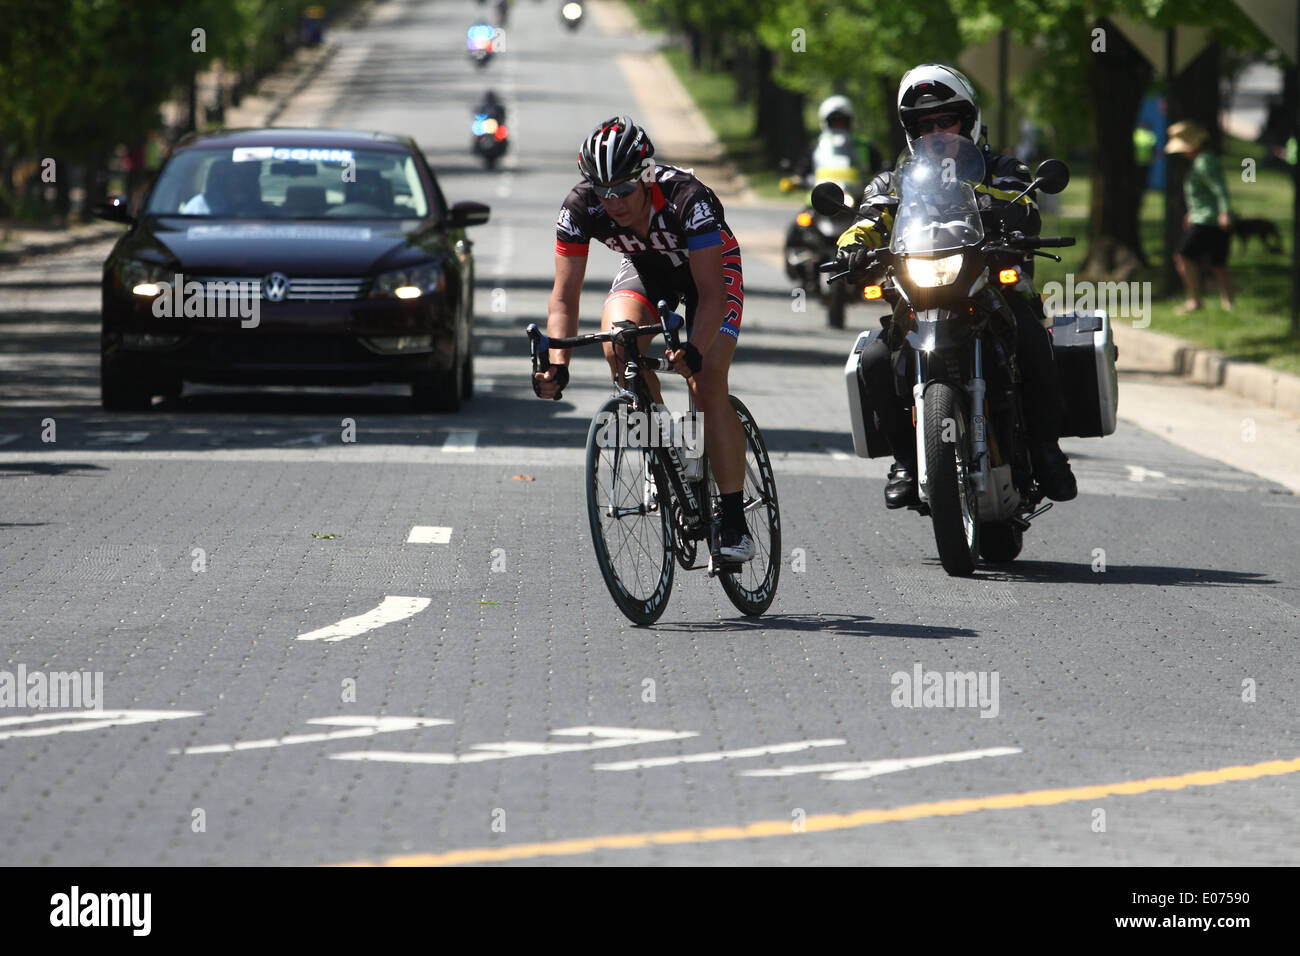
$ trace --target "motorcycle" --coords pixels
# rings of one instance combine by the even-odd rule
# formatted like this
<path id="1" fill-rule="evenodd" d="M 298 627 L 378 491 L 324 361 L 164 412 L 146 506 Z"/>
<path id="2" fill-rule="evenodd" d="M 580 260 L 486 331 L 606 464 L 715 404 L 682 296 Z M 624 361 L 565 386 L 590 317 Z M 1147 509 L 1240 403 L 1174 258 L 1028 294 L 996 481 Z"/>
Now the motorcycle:
<path id="1" fill-rule="evenodd" d="M 1017 228 L 1027 218 L 1023 205 L 981 210 L 972 185 L 984 179 L 982 153 L 964 137 L 939 133 L 917 140 L 915 152 L 899 170 L 900 193 L 889 246 L 855 255 L 846 271 L 844 258 L 822 264 L 836 282 L 853 272 L 872 278 L 866 294 L 894 305 L 892 322 L 910 345 L 919 499 L 913 509 L 931 518 L 940 561 L 949 575 L 970 576 L 979 557 L 990 563 L 1012 562 L 1020 553 L 1029 524 L 1052 507 L 1034 480 L 1015 358 L 1015 321 L 1006 296 L 1020 293 L 1023 269 L 1032 254 L 1061 261 L 1040 249 L 1074 245 L 1074 238 L 1027 236 Z M 1066 406 L 1061 437 L 1098 437 L 1114 433 L 1118 401 L 1115 348 L 1106 312 L 1058 314 L 1052 324 L 1053 350 Z M 885 457 L 891 451 L 857 375 L 862 351 L 887 329 L 860 333 L 845 368 L 855 452 L 860 457 Z M 1035 189 L 1055 195 L 1069 183 L 1069 169 L 1062 161 L 1043 161 L 1022 196 Z M 827 216 L 845 209 L 841 189 L 824 183 L 813 190 L 813 204 Z"/>
<path id="2" fill-rule="evenodd" d="M 845 323 L 845 310 L 850 300 L 862 294 L 864 284 L 829 283 L 818 267 L 821 262 L 835 255 L 837 239 L 854 221 L 854 213 L 841 210 L 833 214 L 823 214 L 810 205 L 800 211 L 787 232 L 784 253 L 787 277 L 797 282 L 807 298 L 823 303 L 827 308 L 828 326 L 841 330 Z M 808 177 L 784 176 L 779 187 L 786 192 L 809 187 Z M 861 191 L 859 186 L 847 182 L 835 184 L 843 191 Z"/>
<path id="3" fill-rule="evenodd" d="M 472 25 L 468 30 L 466 42 L 467 53 L 477 66 L 481 67 L 485 66 L 497 50 L 496 29 L 490 25 L 483 23 Z"/>
<path id="4" fill-rule="evenodd" d="M 583 5 L 575 0 L 570 0 L 570 2 L 563 3 L 560 9 L 560 17 L 565 26 L 571 31 L 576 30 L 580 25 L 584 17 L 584 12 Z"/>
<path id="5" fill-rule="evenodd" d="M 484 162 L 486 169 L 493 169 L 498 161 L 508 149 L 508 129 L 505 125 L 487 113 L 476 113 L 470 129 L 473 136 L 472 151 Z"/>

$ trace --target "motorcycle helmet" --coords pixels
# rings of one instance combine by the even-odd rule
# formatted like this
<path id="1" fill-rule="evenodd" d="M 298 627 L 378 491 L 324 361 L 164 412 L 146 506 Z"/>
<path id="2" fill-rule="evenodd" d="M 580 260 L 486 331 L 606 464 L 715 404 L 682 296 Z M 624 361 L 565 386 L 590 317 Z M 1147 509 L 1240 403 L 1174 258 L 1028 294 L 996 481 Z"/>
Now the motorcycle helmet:
<path id="1" fill-rule="evenodd" d="M 961 118 L 960 134 L 974 142 L 979 139 L 981 128 L 981 116 L 974 87 L 964 74 L 952 67 L 941 64 L 928 63 L 919 65 L 906 73 L 900 83 L 897 102 L 898 115 L 905 132 L 909 148 L 918 134 L 914 131 L 916 122 L 923 117 L 948 112 L 956 114 Z"/>
<path id="2" fill-rule="evenodd" d="M 833 95 L 823 100 L 818 109 L 818 115 L 821 128 L 823 132 L 829 132 L 831 128 L 831 117 L 840 116 L 844 118 L 851 124 L 855 117 L 854 108 L 848 97 L 841 95 Z"/>

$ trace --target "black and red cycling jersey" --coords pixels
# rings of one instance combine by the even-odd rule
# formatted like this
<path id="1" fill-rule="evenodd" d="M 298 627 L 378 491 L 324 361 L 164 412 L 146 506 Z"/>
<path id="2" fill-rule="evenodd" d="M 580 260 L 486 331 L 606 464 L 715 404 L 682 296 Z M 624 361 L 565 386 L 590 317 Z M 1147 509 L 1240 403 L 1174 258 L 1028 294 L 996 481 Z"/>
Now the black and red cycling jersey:
<path id="1" fill-rule="evenodd" d="M 647 238 L 643 239 L 632 228 L 620 226 L 606 211 L 589 183 L 580 183 L 566 197 L 557 220 L 556 254 L 569 257 L 586 257 L 593 238 L 625 257 L 625 270 L 628 262 L 648 287 L 670 288 L 694 300 L 695 288 L 689 264 L 689 252 L 721 244 L 728 301 L 723 316 L 724 330 L 735 336 L 743 302 L 740 249 L 735 236 L 725 221 L 723 207 L 715 193 L 688 170 L 657 163 L 650 184 L 652 211 Z"/>

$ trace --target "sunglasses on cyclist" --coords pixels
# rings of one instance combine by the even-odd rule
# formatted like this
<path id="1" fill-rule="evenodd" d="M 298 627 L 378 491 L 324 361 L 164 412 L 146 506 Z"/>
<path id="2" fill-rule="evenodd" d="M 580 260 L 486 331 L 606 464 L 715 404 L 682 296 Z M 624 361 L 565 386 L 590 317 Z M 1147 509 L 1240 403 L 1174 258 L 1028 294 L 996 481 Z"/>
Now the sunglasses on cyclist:
<path id="1" fill-rule="evenodd" d="M 961 119 L 959 114 L 941 114 L 936 116 L 927 117 L 917 120 L 913 125 L 912 129 L 917 133 L 923 135 L 938 130 L 945 130 L 960 125 Z"/>
<path id="2" fill-rule="evenodd" d="M 612 185 L 605 185 L 592 183 L 596 196 L 601 199 L 624 198 L 633 193 L 639 185 L 637 177 L 624 182 Z"/>

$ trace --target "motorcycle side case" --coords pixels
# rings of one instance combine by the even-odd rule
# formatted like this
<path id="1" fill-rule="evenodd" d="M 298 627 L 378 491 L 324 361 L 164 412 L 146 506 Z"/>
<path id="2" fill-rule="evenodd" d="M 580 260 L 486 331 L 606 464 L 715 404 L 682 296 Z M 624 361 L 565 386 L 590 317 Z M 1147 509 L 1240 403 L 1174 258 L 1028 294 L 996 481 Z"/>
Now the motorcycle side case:
<path id="1" fill-rule="evenodd" d="M 1117 349 L 1114 343 L 1109 316 L 1104 310 L 1057 315 L 1052 320 L 1051 330 L 1054 354 L 1065 410 L 1060 433 L 1062 437 L 1099 437 L 1112 434 L 1116 427 L 1118 400 L 1118 382 L 1116 372 Z"/>
<path id="2" fill-rule="evenodd" d="M 855 454 L 859 457 L 872 458 L 893 456 L 888 441 L 877 425 L 872 402 L 863 389 L 858 372 L 863 350 L 884 334 L 883 328 L 861 332 L 845 364 L 845 379 L 847 388 L 852 436 Z"/>

